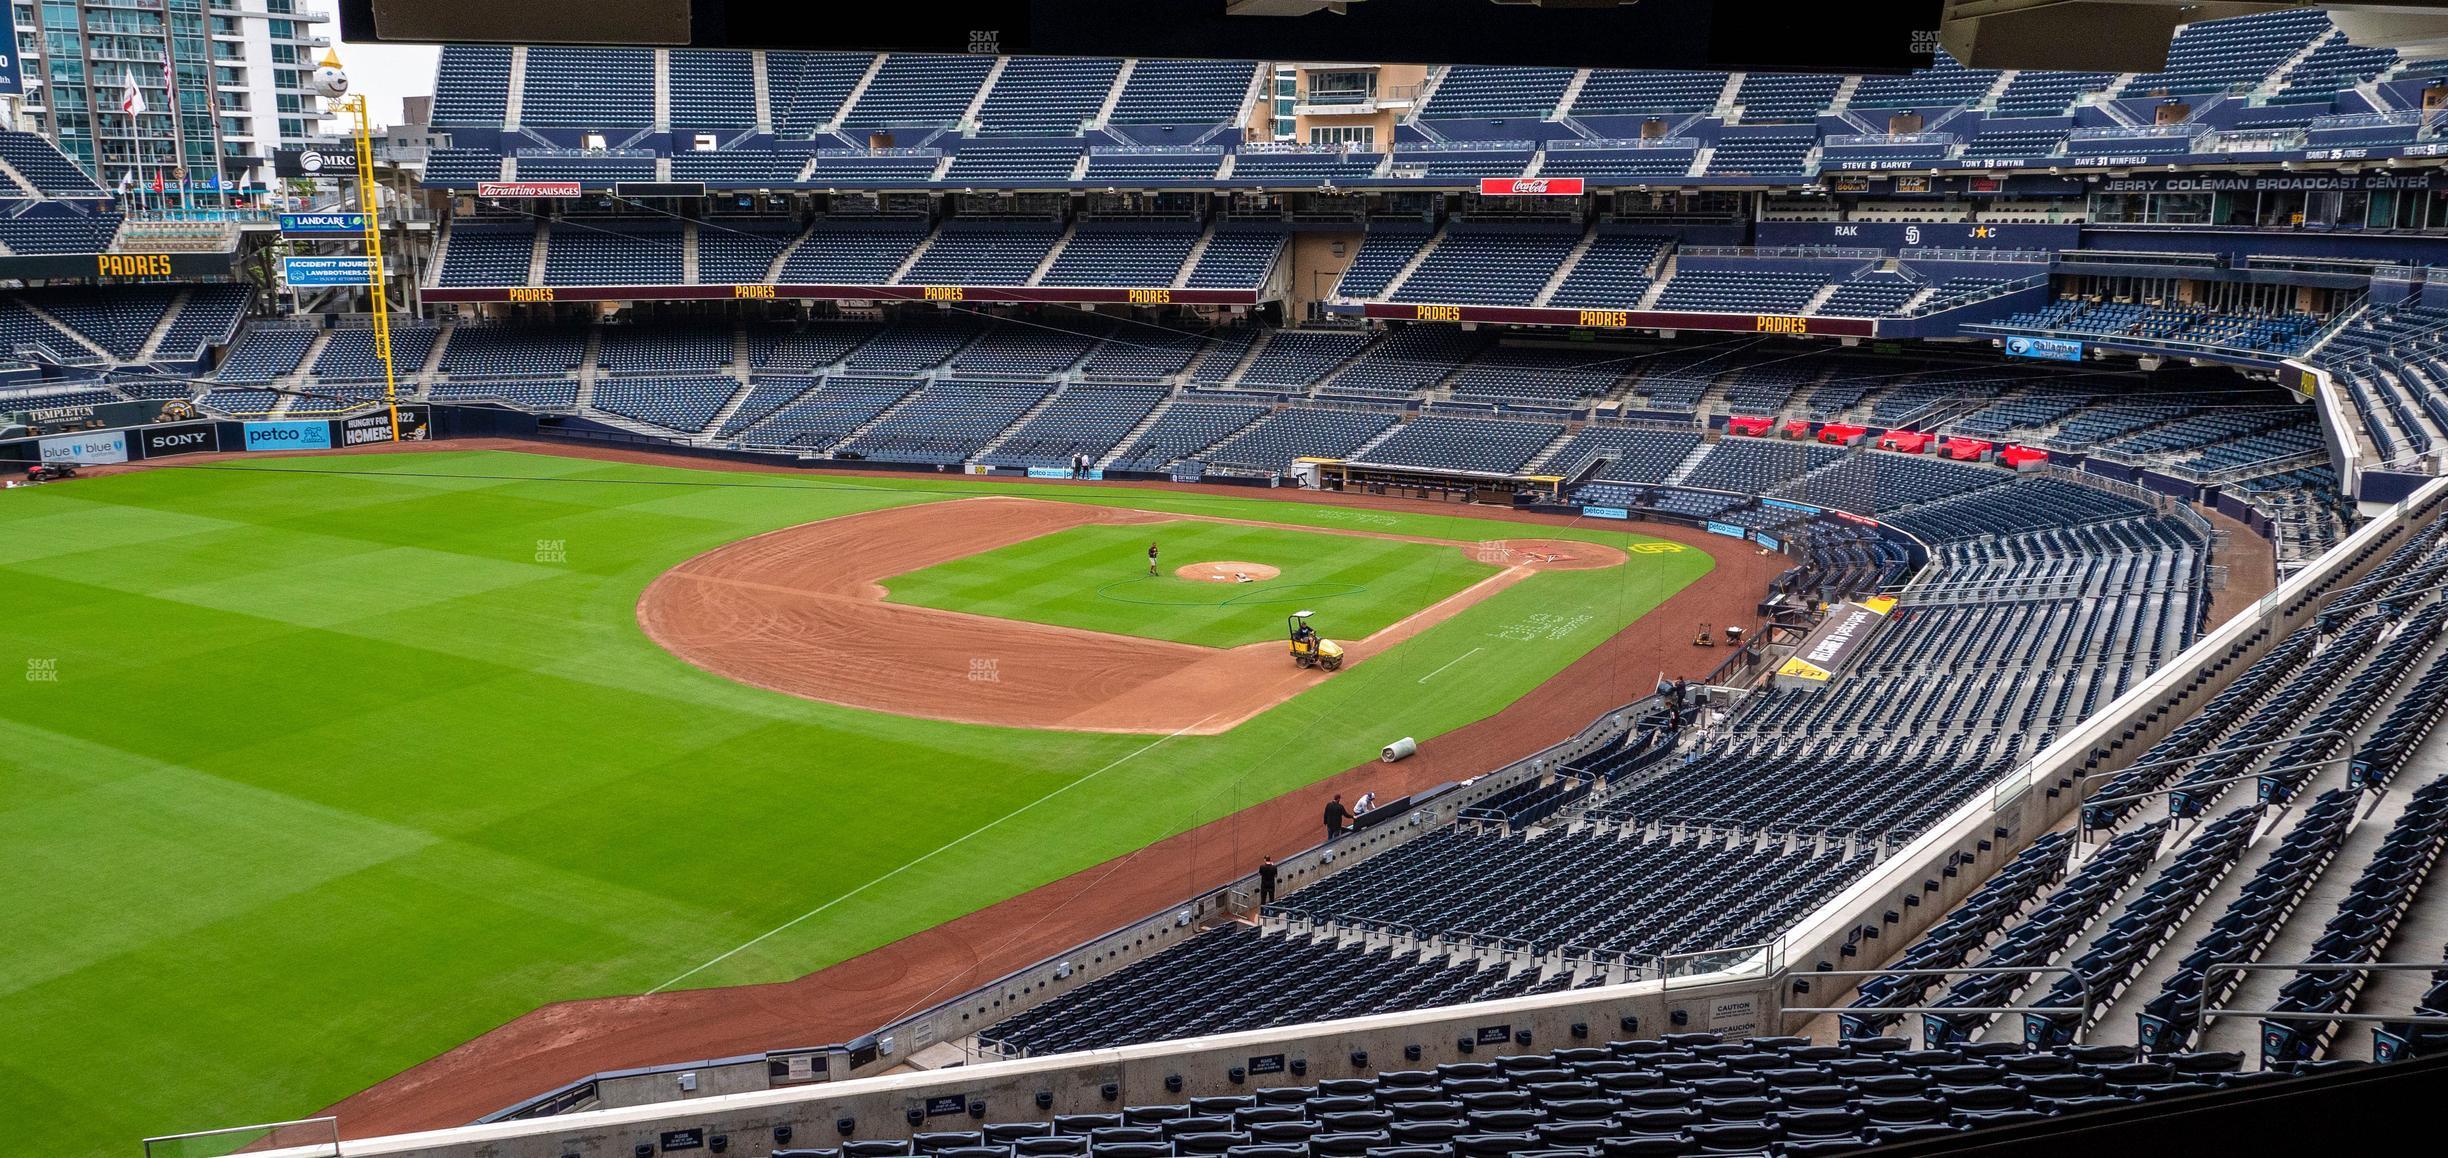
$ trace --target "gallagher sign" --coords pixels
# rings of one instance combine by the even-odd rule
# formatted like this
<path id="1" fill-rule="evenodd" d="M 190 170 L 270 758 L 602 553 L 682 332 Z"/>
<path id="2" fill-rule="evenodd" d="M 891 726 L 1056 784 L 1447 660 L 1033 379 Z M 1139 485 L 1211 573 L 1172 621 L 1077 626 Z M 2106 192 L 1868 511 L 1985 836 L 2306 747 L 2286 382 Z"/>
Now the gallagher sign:
<path id="1" fill-rule="evenodd" d="M 2084 361 L 2084 345 L 2079 341 L 2026 336 L 2013 336 L 2005 339 L 2003 350 L 2009 357 L 2074 362 Z"/>
<path id="2" fill-rule="evenodd" d="M 1482 178 L 1479 183 L 1479 193 L 1483 196 L 1578 196 L 1584 194 L 1585 180 L 1578 177 L 1559 177 L 1555 178 Z"/>

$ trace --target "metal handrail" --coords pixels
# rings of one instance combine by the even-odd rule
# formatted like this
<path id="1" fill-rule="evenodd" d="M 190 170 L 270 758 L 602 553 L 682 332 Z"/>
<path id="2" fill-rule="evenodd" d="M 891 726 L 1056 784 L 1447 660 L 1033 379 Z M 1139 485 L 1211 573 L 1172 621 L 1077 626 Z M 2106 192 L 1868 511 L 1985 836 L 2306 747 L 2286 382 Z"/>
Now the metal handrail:
<path id="1" fill-rule="evenodd" d="M 1786 1013 L 1893 1013 L 1897 1014 L 1928 1013 L 2030 1013 L 2057 1014 L 2072 1013 L 2080 1015 L 2074 1031 L 2074 1043 L 2079 1045 L 2092 1018 L 2092 1010 L 2099 1005 L 2097 990 L 2091 977 L 2069 966 L 1966 966 L 1951 968 L 1924 968 L 1857 970 L 1817 970 L 1792 976 L 1791 980 L 1804 980 L 1822 977 L 1943 976 L 1974 976 L 1992 974 L 2057 974 L 2073 976 L 2082 982 L 2084 994 L 2081 1006 L 2003 1006 L 1983 1007 L 1961 1006 L 1791 1006 L 1784 999 L 1791 989 L 1781 985 L 1776 987 L 1780 1025 Z"/>
<path id="2" fill-rule="evenodd" d="M 2233 972 L 2239 975 L 2252 972 L 2428 971 L 2435 972 L 2448 968 L 2448 964 L 2437 962 L 2402 963 L 2374 962 L 2360 964 L 2329 962 L 2219 962 L 2203 967 L 2202 990 L 2205 995 L 2212 991 L 2211 978 L 2222 972 Z M 2224 1009 L 2212 1006 L 2205 1000 L 2199 1014 L 2199 1028 L 2205 1031 L 2219 1016 L 2254 1016 L 2277 1020 L 2356 1022 L 2395 1022 L 2448 1025 L 2448 1015 L 2391 1015 L 2287 1010 Z"/>

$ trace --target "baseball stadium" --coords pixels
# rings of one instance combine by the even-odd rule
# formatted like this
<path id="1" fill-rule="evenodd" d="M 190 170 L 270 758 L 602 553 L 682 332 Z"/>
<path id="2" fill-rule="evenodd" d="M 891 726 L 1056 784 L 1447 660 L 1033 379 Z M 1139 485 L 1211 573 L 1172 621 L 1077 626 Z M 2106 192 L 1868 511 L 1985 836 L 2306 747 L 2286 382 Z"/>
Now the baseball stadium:
<path id="1" fill-rule="evenodd" d="M 2448 275 L 2448 10 L 2429 4 L 1922 2 L 1793 18 L 1729 0 L 1183 0 L 1161 20 L 1103 0 L 948 3 L 821 24 L 737 0 L 486 14 L 424 0 L 346 0 L 336 19 L 276 0 L 83 0 L 15 12 L 19 57 L 0 78 L 0 921 L 0 1116 L 34 1153 L 156 1158 L 1626 1158 L 1678 1155 L 2296 1153 L 2432 1122 L 2448 1057 L 2448 750 Z M 188 152 L 193 126 L 244 107 L 240 16 L 275 22 L 282 99 L 315 125 L 301 144 Z M 427 45 L 399 124 L 381 123 L 351 53 Z"/>

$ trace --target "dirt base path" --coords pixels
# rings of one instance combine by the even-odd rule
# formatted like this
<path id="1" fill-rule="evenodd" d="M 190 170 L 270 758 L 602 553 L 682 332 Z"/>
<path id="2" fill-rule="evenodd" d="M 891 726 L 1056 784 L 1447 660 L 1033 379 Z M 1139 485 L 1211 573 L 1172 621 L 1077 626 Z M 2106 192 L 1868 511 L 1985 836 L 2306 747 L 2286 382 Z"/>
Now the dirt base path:
<path id="1" fill-rule="evenodd" d="M 1330 677 L 1287 663 L 1281 644 L 1269 642 L 1224 649 L 886 602 L 881 580 L 1080 526 L 1177 521 L 1185 516 L 994 495 L 864 512 L 781 530 L 715 549 L 678 566 L 648 586 L 637 605 L 638 623 L 653 641 L 696 666 L 753 686 L 837 705 L 951 722 L 1077 731 L 1184 735 L 1220 735 Z M 1621 565 L 1624 552 L 1586 542 L 1508 541 L 1444 544 L 1505 569 L 1361 640 L 1345 641 L 1347 667 L 1365 662 L 1543 569 Z M 1318 533 L 1377 538 L 1372 532 L 1327 528 Z M 979 662 L 992 663 L 992 680 L 973 678 Z"/>
<path id="2" fill-rule="evenodd" d="M 1401 765 L 1367 764 L 790 982 L 562 1002 L 541 1008 L 330 1107 L 348 1138 L 461 1125 L 522 1098 L 600 1071 L 751 1053 L 784 1045 L 840 1042 L 1248 872 L 1264 854 L 1288 855 L 1316 843 L 1318 802 L 1328 793 L 1402 795 L 1499 766 L 1570 735 L 1599 714 L 1648 693 L 1658 674 L 1698 678 L 1713 669 L 1723 654 L 1689 646 L 1689 623 L 1755 623 L 1755 602 L 1790 561 L 1697 529 L 1642 523 L 1620 528 L 1708 551 L 1718 568 L 1496 715 L 1434 739 Z M 1431 501 L 1152 483 L 1147 489 L 1493 519 L 1530 526 L 1590 526 L 1585 520 Z M 410 445 L 407 450 L 503 449 L 622 462 L 809 478 L 804 469 L 705 460 L 617 448 L 493 439 Z"/>

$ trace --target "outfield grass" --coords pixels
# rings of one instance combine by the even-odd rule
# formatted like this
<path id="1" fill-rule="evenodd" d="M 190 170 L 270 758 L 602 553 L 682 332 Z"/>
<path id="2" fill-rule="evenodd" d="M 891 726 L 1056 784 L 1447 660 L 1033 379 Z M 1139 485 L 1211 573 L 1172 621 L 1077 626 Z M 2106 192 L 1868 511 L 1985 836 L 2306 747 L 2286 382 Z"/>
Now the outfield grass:
<path id="1" fill-rule="evenodd" d="M 1457 548 L 1386 539 L 1224 523 L 1185 520 L 1153 524 L 1088 526 L 1073 528 L 884 580 L 892 602 L 1220 648 L 1283 639 L 1286 615 L 1303 608 L 1317 610 L 1320 630 L 1331 638 L 1361 639 L 1498 572 L 1499 568 L 1473 561 Z M 1281 571 L 1275 579 L 1245 584 L 1181 579 L 1175 568 L 1197 562 L 1263 563 Z M 1147 574 L 1146 550 L 1151 541 L 1161 545 L 1158 574 Z"/>
<path id="2" fill-rule="evenodd" d="M 0 1118 L 51 1153 L 119 1153 L 136 1136 L 304 1115 L 551 1000 L 797 976 L 1369 759 L 1386 735 L 1434 736 L 1493 712 L 1709 569 L 1700 551 L 1637 556 L 1630 568 L 1543 573 L 1223 736 L 1164 739 L 998 729 L 913 720 L 818 704 L 733 684 L 662 653 L 636 629 L 635 600 L 655 575 L 709 548 L 779 527 L 888 506 L 992 492 L 1307 526 L 1360 526 L 1461 542 L 1504 535 L 1508 525 L 1187 493 L 688 471 L 493 451 L 286 459 L 140 472 L 0 496 L 0 881 Z M 822 905 L 823 912 L 705 969 L 705 963 Z M 1622 531 L 1573 528 L 1541 533 L 1625 545 Z"/>

